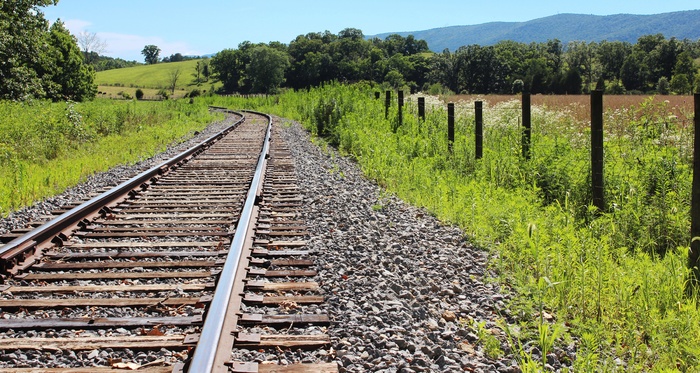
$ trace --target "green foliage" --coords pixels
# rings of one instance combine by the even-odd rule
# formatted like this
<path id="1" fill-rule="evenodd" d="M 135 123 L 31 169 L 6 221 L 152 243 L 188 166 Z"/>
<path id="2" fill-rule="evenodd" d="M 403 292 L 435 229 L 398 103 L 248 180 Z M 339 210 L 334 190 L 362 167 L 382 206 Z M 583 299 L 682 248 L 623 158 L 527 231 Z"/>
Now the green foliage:
<path id="1" fill-rule="evenodd" d="M 521 332 L 514 336 L 510 347 L 517 352 L 523 371 L 542 370 L 542 361 L 533 357 L 530 350 L 517 347 L 537 345 L 540 352 L 577 340 L 576 371 L 698 371 L 700 361 L 700 315 L 696 299 L 686 296 L 690 187 L 692 156 L 692 127 L 670 115 L 667 104 L 648 101 L 635 107 L 606 112 L 606 180 L 607 212 L 597 213 L 590 209 L 588 165 L 590 161 L 586 124 L 578 122 L 564 112 L 553 112 L 541 107 L 533 107 L 532 159 L 526 162 L 520 158 L 519 102 L 510 102 L 484 108 L 484 159 L 474 161 L 473 114 L 471 104 L 458 105 L 454 153 L 447 153 L 445 108 L 432 108 L 424 122 L 418 122 L 412 102 L 404 108 L 404 124 L 394 132 L 395 107 L 385 121 L 383 100 L 374 100 L 370 87 L 331 85 L 305 92 L 287 92 L 275 98 L 236 99 L 232 98 L 208 98 L 213 104 L 262 110 L 301 121 L 317 132 L 316 115 L 333 118 L 332 138 L 336 138 L 340 149 L 353 155 L 364 172 L 393 194 L 431 211 L 442 220 L 460 225 L 473 243 L 495 252 L 491 264 L 505 286 L 512 289 L 516 296 L 510 305 L 509 319 L 522 326 Z M 338 108 L 338 114 L 327 108 Z"/>
<path id="2" fill-rule="evenodd" d="M 94 98 L 96 94 L 97 88 L 94 83 L 95 73 L 91 66 L 84 63 L 84 59 L 75 39 L 64 26 L 62 22 L 58 21 L 53 23 L 50 29 L 49 40 L 52 65 L 44 73 L 52 76 L 52 80 L 55 85 L 57 92 L 48 96 L 54 100 L 63 99 L 70 99 L 78 101 L 90 100 Z"/>
<path id="3" fill-rule="evenodd" d="M 672 91 L 677 94 L 690 94 L 692 89 L 691 82 L 688 75 L 680 73 L 681 74 L 674 74 L 669 85 L 671 90 Z"/>
<path id="4" fill-rule="evenodd" d="M 94 174 L 119 164 L 133 163 L 160 151 L 167 145 L 192 136 L 192 132 L 201 130 L 212 118 L 205 103 L 190 105 L 183 101 L 149 102 L 102 100 L 83 103 L 55 103 L 36 101 L 32 103 L 0 102 L 0 114 L 4 118 L 0 123 L 0 214 L 5 215 L 12 211 L 48 196 L 56 194 Z"/>
<path id="5" fill-rule="evenodd" d="M 36 0 L 32 1 L 6 0 L 0 6 L 0 46 L 0 60 L 4 62 L 0 66 L 0 99 L 25 100 L 30 98 L 59 100 L 68 99 L 80 101 L 92 99 L 97 91 L 93 83 L 94 71 L 84 63 L 83 58 L 76 41 L 59 20 L 53 24 L 50 30 L 39 7 L 53 5 L 58 1 L 52 0 Z"/>
<path id="6" fill-rule="evenodd" d="M 170 96 L 170 93 L 165 89 L 160 89 L 157 93 L 157 95 L 161 97 L 163 100 L 167 100 Z"/>
<path id="7" fill-rule="evenodd" d="M 242 71 L 245 65 L 240 50 L 226 49 L 216 54 L 211 60 L 211 65 L 213 76 L 223 84 L 222 91 L 225 93 L 231 93 L 235 91 L 239 88 L 242 75 Z"/>
<path id="8" fill-rule="evenodd" d="M 669 84 L 669 80 L 665 77 L 661 77 L 658 82 L 656 86 L 656 89 L 659 94 L 665 95 L 669 94 L 670 85 Z"/>
<path id="9" fill-rule="evenodd" d="M 144 57 L 146 64 L 157 64 L 159 60 L 159 55 L 161 51 L 156 45 L 145 45 L 141 52 L 144 56 Z"/>
<path id="10" fill-rule="evenodd" d="M 290 63 L 286 52 L 281 51 L 265 46 L 256 46 L 250 52 L 250 61 L 246 66 L 246 72 L 247 78 L 251 83 L 251 91 L 254 93 L 276 93 L 277 90 L 284 81 L 285 70 L 289 67 Z"/>
<path id="11" fill-rule="evenodd" d="M 513 81 L 512 88 L 512 93 L 515 94 L 519 94 L 523 92 L 524 88 L 524 84 L 523 80 L 519 79 L 517 79 Z"/>

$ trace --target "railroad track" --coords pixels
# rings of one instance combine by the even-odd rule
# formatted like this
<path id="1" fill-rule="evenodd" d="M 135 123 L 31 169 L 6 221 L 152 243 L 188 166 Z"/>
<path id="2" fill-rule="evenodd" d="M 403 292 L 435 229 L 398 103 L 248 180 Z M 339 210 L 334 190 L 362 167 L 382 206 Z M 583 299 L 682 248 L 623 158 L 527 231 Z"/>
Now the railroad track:
<path id="1" fill-rule="evenodd" d="M 337 372 L 337 364 L 312 358 L 305 350 L 327 347 L 331 341 L 326 333 L 329 317 L 324 312 L 322 291 L 315 279 L 313 254 L 304 248 L 308 234 L 301 213 L 302 202 L 296 181 L 291 156 L 266 115 L 246 112 L 233 126 L 190 150 L 70 210 L 32 231 L 12 233 L 18 238 L 0 247 L 0 264 L 3 280 L 0 302 L 0 371 L 29 372 L 100 372 L 116 368 L 155 372 Z"/>

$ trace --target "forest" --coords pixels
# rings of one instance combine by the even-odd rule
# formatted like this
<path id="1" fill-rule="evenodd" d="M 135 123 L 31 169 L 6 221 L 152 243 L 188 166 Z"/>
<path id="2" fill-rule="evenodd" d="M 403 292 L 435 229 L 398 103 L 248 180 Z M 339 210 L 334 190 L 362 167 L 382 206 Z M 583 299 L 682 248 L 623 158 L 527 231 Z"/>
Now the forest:
<path id="1" fill-rule="evenodd" d="M 301 34 L 288 44 L 277 42 L 255 44 L 243 41 L 236 49 L 226 49 L 215 55 L 212 61 L 214 72 L 222 82 L 224 92 L 259 93 L 275 92 L 279 88 L 305 89 L 330 81 L 348 82 L 371 81 L 385 84 L 387 88 L 429 91 L 433 93 L 508 94 L 523 92 L 553 94 L 584 94 L 594 88 L 603 89 L 612 94 L 637 93 L 688 94 L 700 85 L 697 62 L 700 57 L 700 41 L 669 39 L 660 34 L 643 36 L 634 44 L 617 41 L 588 42 L 582 41 L 563 43 L 556 39 L 541 43 L 524 43 L 505 41 L 490 46 L 472 45 L 461 47 L 455 51 L 430 52 L 427 43 L 412 36 L 390 35 L 383 40 L 378 38 L 366 39 L 360 29 L 346 28 L 336 35 L 330 32 Z M 267 82 L 260 82 L 259 66 L 264 60 Z"/>

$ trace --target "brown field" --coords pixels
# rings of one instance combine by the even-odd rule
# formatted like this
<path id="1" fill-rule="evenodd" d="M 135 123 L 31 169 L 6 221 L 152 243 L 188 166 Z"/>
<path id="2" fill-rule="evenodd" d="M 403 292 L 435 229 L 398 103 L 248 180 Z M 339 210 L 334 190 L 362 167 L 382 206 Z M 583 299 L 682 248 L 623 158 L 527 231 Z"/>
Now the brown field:
<path id="1" fill-rule="evenodd" d="M 667 102 L 669 115 L 674 115 L 683 122 L 692 120 L 693 110 L 693 96 L 687 95 L 656 95 L 652 96 L 642 95 L 604 95 L 603 100 L 604 110 L 636 107 L 645 101 L 651 99 L 655 103 Z M 549 109 L 568 109 L 579 120 L 590 120 L 590 95 L 532 95 L 531 100 L 532 105 L 543 106 Z M 485 108 L 503 102 L 520 99 L 520 95 L 456 95 L 441 97 L 446 102 L 470 102 L 476 100 L 481 100 L 485 102 Z"/>

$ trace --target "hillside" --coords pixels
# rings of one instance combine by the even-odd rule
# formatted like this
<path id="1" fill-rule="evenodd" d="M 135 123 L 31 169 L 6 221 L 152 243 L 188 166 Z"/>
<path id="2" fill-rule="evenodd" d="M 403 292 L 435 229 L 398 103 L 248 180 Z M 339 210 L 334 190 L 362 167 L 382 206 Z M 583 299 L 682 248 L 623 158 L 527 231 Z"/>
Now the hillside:
<path id="1" fill-rule="evenodd" d="M 150 65 L 141 65 L 132 67 L 103 71 L 96 73 L 96 83 L 101 86 L 112 86 L 119 85 L 125 87 L 135 87 L 159 89 L 168 87 L 169 74 L 179 68 L 181 74 L 177 86 L 178 88 L 185 89 L 192 84 L 194 79 L 192 75 L 195 71 L 195 66 L 198 60 L 188 60 L 188 61 L 165 63 L 161 63 Z"/>
<path id="2" fill-rule="evenodd" d="M 155 98 L 159 89 L 168 89 L 171 72 L 180 69 L 180 76 L 177 82 L 174 97 L 181 97 L 196 88 L 205 91 L 213 89 L 219 83 L 215 84 L 211 81 L 202 83 L 199 87 L 195 84 L 194 76 L 196 63 L 202 60 L 188 60 L 179 62 L 161 63 L 150 65 L 141 65 L 132 67 L 102 71 L 96 73 L 96 81 L 101 97 L 112 98 L 119 98 L 123 92 L 133 97 L 137 88 L 142 88 L 146 98 Z"/>
<path id="3" fill-rule="evenodd" d="M 590 41 L 615 40 L 635 43 L 640 36 L 660 33 L 668 38 L 673 37 L 680 39 L 687 38 L 694 41 L 700 39 L 700 10 L 692 10 L 652 15 L 642 15 L 622 14 L 603 16 L 576 14 L 560 14 L 524 22 L 494 22 L 475 25 L 445 27 L 419 31 L 384 33 L 367 37 L 378 37 L 383 39 L 390 34 L 398 34 L 404 36 L 411 34 L 417 38 L 426 40 L 431 50 L 439 52 L 447 48 L 453 51 L 461 46 L 474 44 L 491 45 L 503 40 L 511 40 L 524 43 L 541 42 L 556 38 L 565 43 L 574 40 Z"/>

